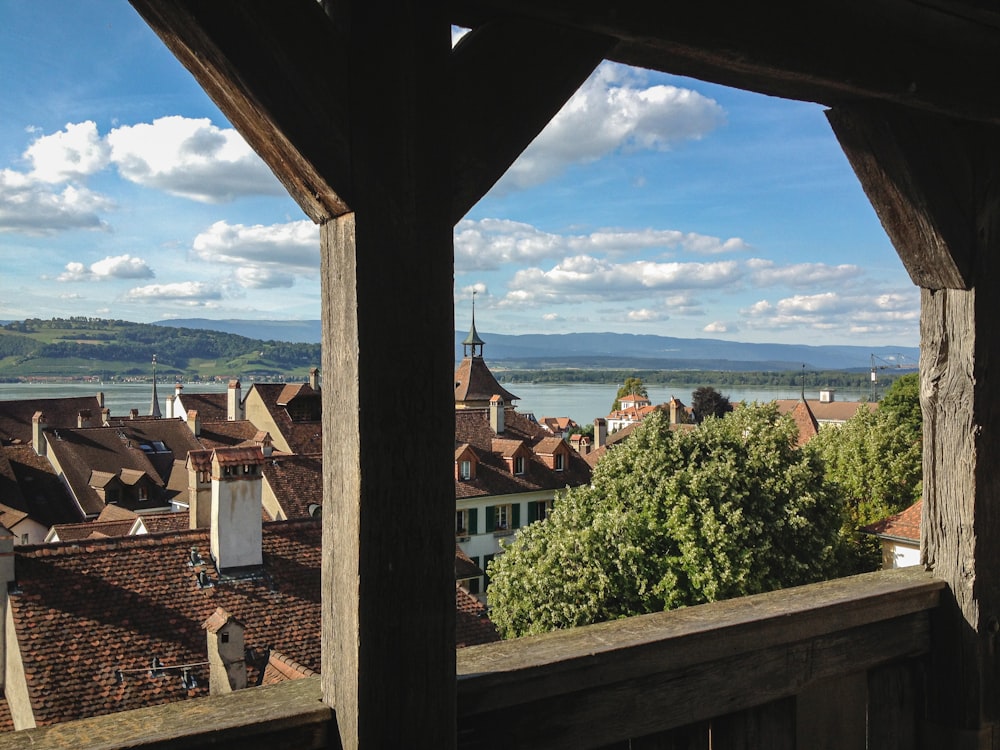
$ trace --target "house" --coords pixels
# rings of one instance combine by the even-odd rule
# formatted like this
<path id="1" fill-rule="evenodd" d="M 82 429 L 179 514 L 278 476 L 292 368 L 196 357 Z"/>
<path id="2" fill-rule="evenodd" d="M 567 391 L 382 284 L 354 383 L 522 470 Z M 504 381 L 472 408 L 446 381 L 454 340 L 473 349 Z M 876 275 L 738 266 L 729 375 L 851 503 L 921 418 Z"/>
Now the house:
<path id="1" fill-rule="evenodd" d="M 873 412 L 877 409 L 877 402 L 860 402 L 836 401 L 834 389 L 822 389 L 818 399 L 807 399 L 803 396 L 798 399 L 775 399 L 780 414 L 793 412 L 798 408 L 801 402 L 805 402 L 819 427 L 842 424 L 852 417 L 860 409 L 867 409 Z"/>
<path id="2" fill-rule="evenodd" d="M 920 565 L 921 518 L 923 507 L 922 499 L 900 512 L 865 527 L 861 531 L 875 536 L 880 540 L 882 551 L 882 568 L 886 570 L 896 568 Z"/>
<path id="3" fill-rule="evenodd" d="M 64 428 L 100 425 L 110 414 L 105 408 L 103 392 L 93 397 L 77 397 L 10 400 L 0 401 L 0 445 L 19 444 L 27 444 L 32 440 L 33 417 L 38 411 L 46 414 L 48 424 L 54 428 Z"/>
<path id="4" fill-rule="evenodd" d="M 569 439 L 571 431 L 580 427 L 573 419 L 566 417 L 552 417 L 544 416 L 538 419 L 538 423 L 552 434 L 563 439 Z"/>
<path id="5" fill-rule="evenodd" d="M 492 559 L 501 552 L 501 542 L 510 540 L 521 526 L 546 518 L 557 491 L 589 483 L 590 467 L 565 439 L 557 436 L 509 403 L 515 396 L 499 385 L 483 358 L 484 341 L 476 334 L 474 318 L 465 342 L 465 355 L 455 372 L 455 534 L 457 544 L 479 570 L 485 570 Z M 488 585 L 488 578 L 477 576 L 467 581 L 469 593 L 482 594 Z"/>
<path id="6" fill-rule="evenodd" d="M 13 533 L 15 545 L 41 543 L 52 525 L 62 523 L 75 523 L 83 520 L 84 514 L 64 483 L 47 459 L 36 454 L 30 441 L 11 445 L 0 445 L 0 524 Z"/>
<path id="7" fill-rule="evenodd" d="M 242 386 L 238 378 L 229 381 L 226 393 L 183 393 L 183 385 L 179 383 L 175 385 L 173 394 L 165 399 L 164 417 L 185 419 L 189 411 L 197 411 L 203 421 L 209 422 L 228 421 L 237 421 L 243 419 Z"/>
<path id="8" fill-rule="evenodd" d="M 4 686 L 15 729 L 39 726 L 208 695 L 216 692 L 211 685 L 213 638 L 233 620 L 238 621 L 245 660 L 242 685 L 264 684 L 268 667 L 270 654 L 278 652 L 298 668 L 269 664 L 286 678 L 319 672 L 321 525 L 315 518 L 265 523 L 260 519 L 263 453 L 257 448 L 222 448 L 210 452 L 210 526 L 126 536 L 85 532 L 143 521 L 106 521 L 79 525 L 80 534 L 53 544 L 19 547 L 12 556 L 12 539 L 7 537 L 7 555 L 0 554 L 0 577 L 9 584 L 6 596 Z M 469 645 L 499 640 L 483 606 L 455 585 L 456 645 Z"/>
<path id="9" fill-rule="evenodd" d="M 275 448 L 286 453 L 308 454 L 320 452 L 322 443 L 322 396 L 320 388 L 318 369 L 311 370 L 309 383 L 283 384 L 253 384 L 243 403 L 244 418 L 261 430 L 268 432 L 273 439 Z"/>

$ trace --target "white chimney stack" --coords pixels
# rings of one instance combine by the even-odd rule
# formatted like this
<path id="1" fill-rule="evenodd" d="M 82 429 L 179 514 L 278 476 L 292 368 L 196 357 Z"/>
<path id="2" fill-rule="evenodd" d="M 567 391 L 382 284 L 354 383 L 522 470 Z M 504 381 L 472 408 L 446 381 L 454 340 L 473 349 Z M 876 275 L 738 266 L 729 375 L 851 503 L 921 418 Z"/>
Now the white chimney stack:
<path id="1" fill-rule="evenodd" d="M 227 408 L 227 421 L 239 421 L 243 419 L 243 409 L 241 393 L 241 384 L 239 380 L 231 380 L 228 385 Z"/>
<path id="2" fill-rule="evenodd" d="M 212 453 L 211 553 L 220 572 L 227 569 L 262 565 L 262 481 L 264 458 L 261 447 L 244 447 L 217 448 Z"/>

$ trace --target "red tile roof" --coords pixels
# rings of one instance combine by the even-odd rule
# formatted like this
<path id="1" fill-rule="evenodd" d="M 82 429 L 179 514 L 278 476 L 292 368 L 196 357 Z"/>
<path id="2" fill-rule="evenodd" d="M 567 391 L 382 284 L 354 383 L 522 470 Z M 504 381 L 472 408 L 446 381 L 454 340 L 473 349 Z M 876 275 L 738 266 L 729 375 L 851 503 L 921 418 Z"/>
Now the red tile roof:
<path id="1" fill-rule="evenodd" d="M 487 404 L 494 395 L 498 395 L 508 404 L 519 398 L 502 387 L 489 369 L 482 357 L 464 357 L 455 372 L 455 400 L 459 403 L 470 402 L 473 406 Z"/>
<path id="2" fill-rule="evenodd" d="M 863 528 L 864 531 L 878 536 L 913 542 L 919 544 L 921 535 L 922 498 L 903 511 Z"/>
<path id="3" fill-rule="evenodd" d="M 27 513 L 32 519 L 47 527 L 57 523 L 75 523 L 84 520 L 84 514 L 54 470 L 47 459 L 37 455 L 30 445 L 0 446 L 0 453 L 7 462 L 0 460 L 0 487 L 4 492 L 3 496 L 5 504 Z M 10 491 L 12 483 L 16 483 L 17 491 Z"/>
<path id="4" fill-rule="evenodd" d="M 563 472 L 550 469 L 536 451 L 541 444 L 544 450 L 550 450 L 552 436 L 540 425 L 512 408 L 506 408 L 504 419 L 505 430 L 499 439 L 490 426 L 488 409 L 455 409 L 456 447 L 467 443 L 479 457 L 474 480 L 456 480 L 456 499 L 527 492 L 539 490 L 555 490 L 590 482 L 590 466 L 576 451 L 569 451 Z M 525 458 L 525 472 L 519 475 L 512 474 L 503 456 L 513 456 L 519 445 Z"/>
<path id="5" fill-rule="evenodd" d="M 25 399 L 0 401 L 0 444 L 18 441 L 28 444 L 32 438 L 32 416 L 40 410 L 45 414 L 47 426 L 56 428 L 77 427 L 79 412 L 90 410 L 94 426 L 100 423 L 101 402 L 96 396 L 34 399 Z"/>
<path id="6" fill-rule="evenodd" d="M 209 531 L 205 529 L 15 548 L 16 583 L 10 594 L 10 610 L 19 644 L 32 709 L 38 726 L 207 695 L 209 688 L 206 634 L 201 625 L 220 606 L 245 625 L 245 646 L 260 654 L 271 648 L 294 659 L 303 669 L 320 670 L 320 597 L 321 525 L 316 519 L 263 524 L 263 565 L 251 575 L 221 578 L 209 561 Z M 498 639 L 482 605 L 456 587 L 457 644 L 469 645 Z M 198 687 L 186 688 L 181 682 L 178 665 L 190 665 Z M 155 656 L 165 668 L 164 676 L 150 676 L 150 663 Z M 259 677 L 259 666 L 249 666 L 248 682 L 253 685 Z M 197 578 L 204 571 L 210 585 L 202 588 Z M 192 548 L 202 558 L 192 566 Z"/>
<path id="7" fill-rule="evenodd" d="M 263 467 L 263 475 L 288 519 L 310 517 L 310 506 L 318 505 L 322 507 L 323 499 L 322 459 L 320 454 L 308 455 L 274 455 L 266 461 Z"/>
<path id="8" fill-rule="evenodd" d="M 316 674 L 314 671 L 302 665 L 278 651 L 271 650 L 268 655 L 268 661 L 260 684 L 273 684 L 306 677 Z"/>

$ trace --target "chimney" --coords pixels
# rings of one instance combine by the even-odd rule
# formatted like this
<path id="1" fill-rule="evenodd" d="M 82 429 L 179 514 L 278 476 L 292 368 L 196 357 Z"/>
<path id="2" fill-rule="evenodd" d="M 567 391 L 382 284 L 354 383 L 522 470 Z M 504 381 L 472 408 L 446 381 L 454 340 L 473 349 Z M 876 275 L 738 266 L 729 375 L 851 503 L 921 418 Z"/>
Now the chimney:
<path id="1" fill-rule="evenodd" d="M 606 446 L 607 436 L 607 424 L 605 418 L 599 417 L 594 419 L 594 435 L 593 448 L 596 449 Z"/>
<path id="2" fill-rule="evenodd" d="M 4 689 L 6 685 L 6 648 L 7 644 L 6 631 L 8 599 L 6 592 L 9 584 L 15 581 L 14 534 L 0 525 L 0 587 L 0 630 L 0 689 Z"/>
<path id="3" fill-rule="evenodd" d="M 138 418 L 139 410 L 136 408 L 131 408 L 129 414 L 129 419 L 130 419 L 134 420 Z"/>
<path id="4" fill-rule="evenodd" d="M 88 409 L 78 411 L 77 428 L 88 428 L 92 426 L 91 422 L 92 412 Z"/>
<path id="5" fill-rule="evenodd" d="M 187 411 L 186 419 L 188 427 L 190 428 L 194 436 L 197 437 L 201 435 L 201 425 L 198 411 L 193 409 Z"/>
<path id="6" fill-rule="evenodd" d="M 37 455 L 42 456 L 47 455 L 47 443 L 44 431 L 47 429 L 46 418 L 43 412 L 39 411 L 34 413 L 32 420 L 32 440 L 34 449 Z"/>
<path id="7" fill-rule="evenodd" d="M 255 435 L 254 440 L 254 444 L 260 447 L 265 458 L 270 458 L 273 454 L 273 441 L 269 433 L 265 431 L 258 431 Z"/>
<path id="8" fill-rule="evenodd" d="M 188 490 L 189 528 L 207 528 L 211 527 L 212 491 L 211 477 L 212 467 L 212 450 L 205 450 L 189 451 L 186 463 L 188 473 Z"/>
<path id="9" fill-rule="evenodd" d="M 821 403 L 833 403 L 835 400 L 835 390 L 831 388 L 821 389 L 819 399 Z"/>
<path id="10" fill-rule="evenodd" d="M 109 408 L 105 407 L 101 409 L 101 424 L 104 428 L 110 426 L 110 422 L 111 414 Z"/>
<path id="11" fill-rule="evenodd" d="M 105 396 L 103 392 L 97 392 L 97 400 L 99 408 L 103 410 L 105 406 Z"/>
<path id="12" fill-rule="evenodd" d="M 678 402 L 676 398 L 672 396 L 669 402 L 669 408 L 670 424 L 674 425 L 678 424 Z"/>
<path id="13" fill-rule="evenodd" d="M 247 680 L 244 639 L 244 626 L 220 606 L 215 611 L 203 624 L 207 634 L 207 649 L 210 674 L 210 695 L 220 695 L 247 688 Z"/>
<path id="14" fill-rule="evenodd" d="M 320 389 L 319 376 L 319 372 L 318 368 L 312 367 L 309 372 L 309 384 L 312 389 L 317 391 Z"/>
<path id="15" fill-rule="evenodd" d="M 489 417 L 490 425 L 495 434 L 499 435 L 503 433 L 505 428 L 504 419 L 504 403 L 502 399 L 498 394 L 494 394 L 490 399 L 489 410 Z"/>
<path id="16" fill-rule="evenodd" d="M 238 421 L 243 419 L 243 408 L 241 394 L 241 384 L 239 380 L 231 380 L 228 385 L 227 410 L 227 421 Z"/>
<path id="17" fill-rule="evenodd" d="M 262 480 L 264 457 L 260 447 L 241 447 L 218 448 L 213 451 L 211 465 L 212 493 L 210 534 L 212 555 L 219 571 L 262 564 Z"/>

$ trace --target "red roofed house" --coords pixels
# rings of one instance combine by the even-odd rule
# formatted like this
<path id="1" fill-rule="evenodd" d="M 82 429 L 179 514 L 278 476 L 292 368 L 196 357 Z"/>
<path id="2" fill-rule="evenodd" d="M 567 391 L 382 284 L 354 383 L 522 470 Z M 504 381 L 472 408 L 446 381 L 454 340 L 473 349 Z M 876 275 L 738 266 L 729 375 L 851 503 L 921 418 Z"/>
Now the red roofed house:
<path id="1" fill-rule="evenodd" d="M 518 398 L 498 384 L 483 359 L 482 352 L 484 342 L 476 333 L 474 319 L 470 332 L 463 343 L 465 354 L 455 373 L 455 468 L 456 542 L 482 571 L 501 550 L 500 541 L 511 539 L 519 527 L 546 518 L 557 491 L 590 482 L 590 466 L 568 443 L 514 408 L 509 402 Z M 465 581 L 472 595 L 484 592 L 489 579 L 477 577 Z"/>
<path id="2" fill-rule="evenodd" d="M 923 503 L 922 498 L 903 511 L 868 526 L 864 527 L 863 531 L 876 536 L 880 539 L 883 559 L 882 568 L 887 569 L 907 567 L 920 564 L 921 519 Z"/>

